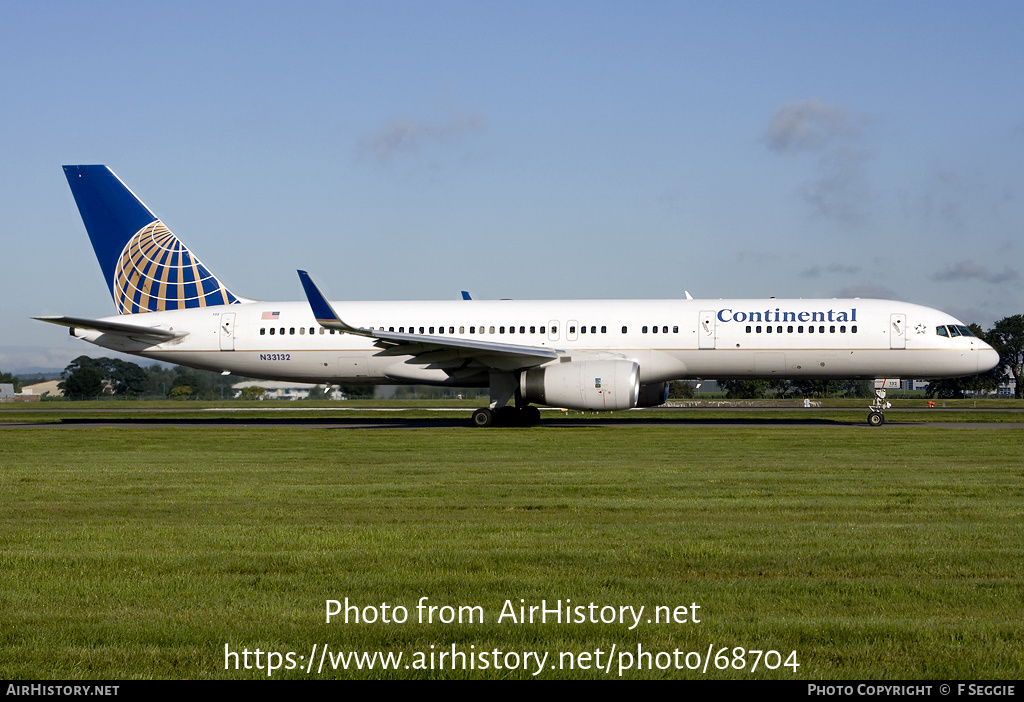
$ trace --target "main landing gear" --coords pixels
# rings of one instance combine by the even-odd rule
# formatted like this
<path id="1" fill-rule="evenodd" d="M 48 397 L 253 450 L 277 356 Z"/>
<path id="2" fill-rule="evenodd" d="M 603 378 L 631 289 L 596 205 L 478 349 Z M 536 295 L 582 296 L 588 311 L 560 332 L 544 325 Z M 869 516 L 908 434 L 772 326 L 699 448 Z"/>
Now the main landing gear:
<path id="1" fill-rule="evenodd" d="M 519 390 L 518 376 L 512 372 L 490 371 L 489 384 L 491 403 L 489 407 L 477 409 L 472 416 L 472 424 L 477 427 L 504 426 L 532 426 L 540 420 L 540 413 L 538 408 L 530 405 L 523 399 Z M 515 405 L 509 405 L 510 400 Z"/>
<path id="2" fill-rule="evenodd" d="M 891 403 L 885 401 L 886 393 L 885 388 L 875 388 L 875 398 L 873 402 L 869 407 L 870 412 L 868 416 L 868 422 L 869 426 L 875 427 L 883 425 L 885 420 L 884 415 L 884 410 L 891 408 Z"/>
<path id="3" fill-rule="evenodd" d="M 540 412 L 538 408 L 530 405 L 519 407 L 505 405 L 494 409 L 486 408 L 477 409 L 472 416 L 472 424 L 477 427 L 504 426 L 531 426 L 537 423 L 540 417 Z"/>

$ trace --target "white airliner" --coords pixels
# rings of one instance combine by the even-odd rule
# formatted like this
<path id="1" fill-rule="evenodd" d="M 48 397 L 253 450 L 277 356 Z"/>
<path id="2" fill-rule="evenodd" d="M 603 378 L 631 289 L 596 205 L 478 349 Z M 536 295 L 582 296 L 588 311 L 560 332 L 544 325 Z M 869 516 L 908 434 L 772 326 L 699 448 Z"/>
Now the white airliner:
<path id="1" fill-rule="evenodd" d="M 878 388 L 868 419 L 872 426 L 884 423 L 884 379 L 957 377 L 987 371 L 999 362 L 998 354 L 958 320 L 938 310 L 903 302 L 861 299 L 608 300 L 492 300 L 328 302 L 306 272 L 298 271 L 307 301 L 266 303 L 233 295 L 105 165 L 82 165 L 63 167 L 119 314 L 106 318 L 40 317 L 36 319 L 70 327 L 73 336 L 106 348 L 172 363 L 256 378 L 334 384 L 418 384 L 489 388 L 491 403 L 472 414 L 474 425 L 535 423 L 540 416 L 536 405 L 582 410 L 619 410 L 660 405 L 667 400 L 668 381 L 679 379 L 872 379 Z"/>

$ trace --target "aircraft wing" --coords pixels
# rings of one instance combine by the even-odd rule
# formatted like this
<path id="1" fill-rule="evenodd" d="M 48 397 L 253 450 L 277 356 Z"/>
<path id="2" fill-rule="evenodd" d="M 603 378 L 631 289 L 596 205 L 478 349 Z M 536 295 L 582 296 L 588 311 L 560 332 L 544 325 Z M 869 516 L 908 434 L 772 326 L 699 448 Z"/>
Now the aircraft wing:
<path id="1" fill-rule="evenodd" d="M 88 329 L 102 333 L 128 337 L 134 340 L 156 344 L 185 336 L 189 332 L 177 332 L 159 328 L 111 321 L 62 316 L 41 316 L 34 319 L 71 328 L 73 333 L 74 328 Z"/>
<path id="2" fill-rule="evenodd" d="M 558 358 L 564 353 L 552 348 L 501 343 L 445 336 L 402 333 L 366 328 L 353 327 L 342 320 L 306 272 L 301 269 L 298 273 L 316 320 L 323 327 L 378 340 L 376 344 L 384 349 L 383 355 L 410 355 L 415 357 L 414 363 L 424 364 L 434 368 L 444 368 L 474 360 L 485 367 L 501 370 L 511 370 L 536 366 Z"/>

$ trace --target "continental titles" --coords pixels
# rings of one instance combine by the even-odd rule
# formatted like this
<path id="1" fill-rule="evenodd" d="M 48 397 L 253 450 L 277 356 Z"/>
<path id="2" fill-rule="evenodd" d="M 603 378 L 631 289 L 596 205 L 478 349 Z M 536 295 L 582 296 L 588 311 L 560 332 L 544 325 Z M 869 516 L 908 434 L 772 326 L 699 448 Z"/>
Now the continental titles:
<path id="1" fill-rule="evenodd" d="M 857 309 L 852 307 L 848 310 L 806 311 L 784 311 L 780 308 L 768 309 L 761 311 L 735 311 L 731 308 L 724 308 L 717 312 L 717 320 L 724 323 L 733 321 L 738 322 L 762 322 L 766 323 L 787 322 L 813 323 L 818 322 L 857 322 Z"/>

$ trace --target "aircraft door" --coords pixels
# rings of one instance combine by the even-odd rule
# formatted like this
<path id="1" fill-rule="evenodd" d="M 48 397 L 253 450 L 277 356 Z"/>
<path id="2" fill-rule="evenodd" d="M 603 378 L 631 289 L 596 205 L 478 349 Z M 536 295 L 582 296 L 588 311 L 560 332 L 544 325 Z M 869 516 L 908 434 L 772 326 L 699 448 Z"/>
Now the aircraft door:
<path id="1" fill-rule="evenodd" d="M 698 349 L 715 349 L 716 345 L 716 313 L 714 310 L 700 311 L 698 330 Z"/>
<path id="2" fill-rule="evenodd" d="M 906 349 L 906 314 L 900 313 L 892 313 L 889 331 L 890 339 L 890 349 Z"/>
<path id="3" fill-rule="evenodd" d="M 235 350 L 235 313 L 222 313 L 220 317 L 220 329 L 219 333 L 220 341 L 220 351 L 231 351 Z"/>

